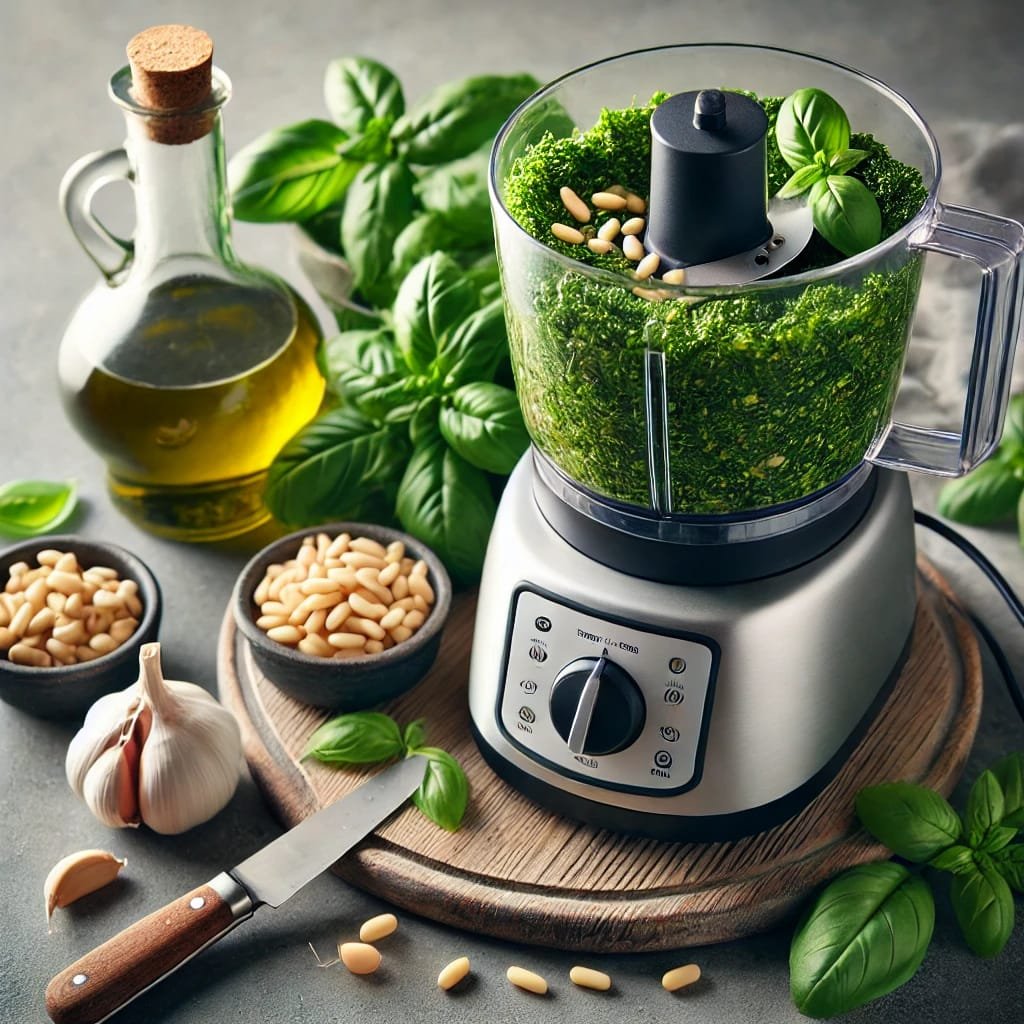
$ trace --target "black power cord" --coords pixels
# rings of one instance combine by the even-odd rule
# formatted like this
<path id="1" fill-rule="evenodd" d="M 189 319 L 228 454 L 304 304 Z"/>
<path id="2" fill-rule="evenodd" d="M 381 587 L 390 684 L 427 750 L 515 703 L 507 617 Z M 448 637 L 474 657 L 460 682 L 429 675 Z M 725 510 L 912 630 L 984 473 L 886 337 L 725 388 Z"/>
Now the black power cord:
<path id="1" fill-rule="evenodd" d="M 914 514 L 915 523 L 932 531 L 955 546 L 979 568 L 994 586 L 1020 625 L 1024 627 L 1024 605 L 1006 579 L 989 559 L 974 545 L 954 529 L 935 517 L 915 509 Z M 972 623 L 987 645 L 1002 675 L 1009 695 L 1019 715 L 1024 721 L 1024 694 L 1004 652 L 990 630 L 977 616 L 970 615 Z"/>

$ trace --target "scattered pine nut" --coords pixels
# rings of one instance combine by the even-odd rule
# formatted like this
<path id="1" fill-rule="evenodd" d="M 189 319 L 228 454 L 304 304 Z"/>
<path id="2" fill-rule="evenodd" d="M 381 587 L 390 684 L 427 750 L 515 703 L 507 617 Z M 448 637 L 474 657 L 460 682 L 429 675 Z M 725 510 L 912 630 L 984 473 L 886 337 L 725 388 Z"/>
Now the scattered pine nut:
<path id="1" fill-rule="evenodd" d="M 603 254 L 610 252 L 614 247 L 612 242 L 601 238 L 596 237 L 588 240 L 587 245 L 594 253 Z"/>
<path id="2" fill-rule="evenodd" d="M 597 235 L 598 239 L 613 242 L 618 235 L 621 227 L 620 219 L 612 217 L 598 229 Z"/>
<path id="3" fill-rule="evenodd" d="M 645 220 L 641 217 L 632 217 L 623 224 L 621 230 L 624 235 L 638 235 L 642 233 L 645 227 Z"/>
<path id="4" fill-rule="evenodd" d="M 608 187 L 605 191 L 623 198 L 627 198 L 629 194 L 625 188 L 621 185 L 616 183 Z"/>
<path id="5" fill-rule="evenodd" d="M 560 240 L 569 244 L 582 244 L 585 239 L 583 234 L 577 229 L 567 225 L 555 222 L 551 227 L 552 234 Z"/>
<path id="6" fill-rule="evenodd" d="M 630 235 L 624 237 L 622 245 L 623 251 L 628 260 L 637 262 L 643 259 L 645 255 L 645 250 L 641 241 L 636 236 Z"/>
<path id="7" fill-rule="evenodd" d="M 646 203 L 644 199 L 632 192 L 626 193 L 626 208 L 630 213 L 637 214 L 644 214 L 646 211 Z"/>
<path id="8" fill-rule="evenodd" d="M 701 968 L 695 964 L 687 964 L 668 971 L 663 975 L 662 986 L 668 991 L 673 992 L 693 984 L 701 978 Z"/>
<path id="9" fill-rule="evenodd" d="M 619 211 L 625 209 L 627 205 L 627 198 L 608 191 L 600 191 L 593 194 L 591 198 L 592 204 L 599 209 L 614 211 Z"/>
<path id="10" fill-rule="evenodd" d="M 360 941 L 364 943 L 373 943 L 394 933 L 398 927 L 398 919 L 393 913 L 385 913 L 374 917 L 363 923 L 359 931 Z"/>
<path id="11" fill-rule="evenodd" d="M 539 995 L 545 995 L 548 990 L 548 985 L 545 979 L 538 974 L 516 966 L 510 966 L 507 970 L 506 975 L 509 982 L 520 989 Z"/>
<path id="12" fill-rule="evenodd" d="M 686 279 L 686 272 L 684 268 L 677 268 L 665 272 L 662 276 L 661 280 L 668 284 L 681 285 L 685 283 Z"/>
<path id="13" fill-rule="evenodd" d="M 565 208 L 579 223 L 588 223 L 591 217 L 591 213 L 588 207 L 577 194 L 572 189 L 567 186 L 562 186 L 559 191 L 560 197 Z"/>
<path id="14" fill-rule="evenodd" d="M 437 981 L 438 987 L 445 991 L 450 990 L 460 983 L 470 972 L 470 962 L 468 957 L 463 956 L 456 959 L 445 966 L 439 974 Z"/>
<path id="15" fill-rule="evenodd" d="M 660 261 L 660 256 L 656 253 L 649 253 L 641 259 L 635 270 L 635 277 L 640 280 L 645 280 L 651 277 L 658 268 Z"/>
<path id="16" fill-rule="evenodd" d="M 380 965 L 382 957 L 377 949 L 371 945 L 360 942 L 346 942 L 339 947 L 339 956 L 341 961 L 350 972 L 357 975 L 366 975 L 375 972 Z"/>
<path id="17" fill-rule="evenodd" d="M 589 968 L 581 966 L 573 966 L 569 973 L 570 980 L 577 986 L 598 991 L 608 991 L 611 986 L 611 979 L 608 974 Z"/>

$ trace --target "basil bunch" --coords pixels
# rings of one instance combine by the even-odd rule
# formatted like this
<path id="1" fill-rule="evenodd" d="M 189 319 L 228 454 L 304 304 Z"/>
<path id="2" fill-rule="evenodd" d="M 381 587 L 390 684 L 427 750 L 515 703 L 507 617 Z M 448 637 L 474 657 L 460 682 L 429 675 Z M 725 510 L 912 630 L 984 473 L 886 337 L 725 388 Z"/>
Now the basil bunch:
<path id="1" fill-rule="evenodd" d="M 333 120 L 309 120 L 264 134 L 238 153 L 228 165 L 235 217 L 247 221 L 300 223 L 318 243 L 346 258 L 352 269 L 357 300 L 376 307 L 389 307 L 407 270 L 438 248 L 456 254 L 464 268 L 495 263 L 486 177 L 489 151 L 494 135 L 514 108 L 539 86 L 530 75 L 482 75 L 440 86 L 407 112 L 401 84 L 391 69 L 365 57 L 343 57 L 328 64 L 324 83 L 325 102 Z"/>
<path id="2" fill-rule="evenodd" d="M 413 802 L 427 818 L 446 830 L 454 832 L 460 827 L 468 802 L 468 781 L 460 765 L 450 754 L 436 747 L 425 746 L 425 732 L 422 720 L 410 722 L 403 731 L 392 717 L 379 712 L 356 712 L 339 716 L 326 722 L 313 733 L 303 757 L 310 757 L 330 765 L 370 764 L 417 754 L 425 756 L 428 762 L 423 781 L 412 797 Z"/>
<path id="3" fill-rule="evenodd" d="M 59 483 L 46 481 L 14 481 L 0 487 L 0 536 L 26 538 L 53 532 L 71 516 L 77 504 L 76 485 L 72 482 Z"/>
<path id="4" fill-rule="evenodd" d="M 503 307 L 496 282 L 467 275 L 450 256 L 438 252 L 418 262 L 404 279 L 386 325 L 374 330 L 349 330 L 323 343 L 320 364 L 336 403 L 297 434 L 271 464 L 264 500 L 273 514 L 287 525 L 311 525 L 332 518 L 399 522 L 404 529 L 434 549 L 455 579 L 466 584 L 478 578 L 495 509 L 495 491 L 526 449 L 528 438 L 514 391 L 494 381 L 507 371 L 508 349 Z"/>
<path id="5" fill-rule="evenodd" d="M 865 788 L 856 799 L 856 811 L 864 827 L 899 858 L 952 874 L 950 892 L 954 913 L 968 945 L 978 956 L 995 957 L 1006 944 L 1015 922 L 1012 889 L 1024 894 L 1024 842 L 1014 842 L 1024 825 L 1024 754 L 1012 754 L 981 774 L 971 789 L 963 820 L 941 795 L 923 786 L 900 782 Z M 843 873 L 826 886 L 809 909 L 794 935 L 790 955 L 791 993 L 798 1010 L 813 1017 L 829 1017 L 844 1013 L 893 990 L 911 978 L 924 959 L 933 931 L 935 912 L 933 892 L 923 875 L 892 861 L 869 864 Z"/>
<path id="6" fill-rule="evenodd" d="M 784 100 L 778 114 L 775 127 L 776 140 L 783 159 L 794 172 L 776 194 L 781 198 L 791 198 L 807 192 L 815 228 L 829 243 L 847 257 L 877 245 L 881 237 L 882 218 L 877 200 L 864 183 L 847 173 L 869 155 L 867 151 L 850 147 L 850 126 L 846 113 L 832 97 L 820 89 L 806 88 L 795 92 Z"/>
<path id="7" fill-rule="evenodd" d="M 1024 393 L 1013 397 L 1010 402 L 1004 432 L 999 446 L 992 456 L 966 476 L 948 483 L 939 494 L 938 511 L 947 518 L 970 525 L 988 525 L 1016 517 L 1020 539 L 1024 546 Z"/>

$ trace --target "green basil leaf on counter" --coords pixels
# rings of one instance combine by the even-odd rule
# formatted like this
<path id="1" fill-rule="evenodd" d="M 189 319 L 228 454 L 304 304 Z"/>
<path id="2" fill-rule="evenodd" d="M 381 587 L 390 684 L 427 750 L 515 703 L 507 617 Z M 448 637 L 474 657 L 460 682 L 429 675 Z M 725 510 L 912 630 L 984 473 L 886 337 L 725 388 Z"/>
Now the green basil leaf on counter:
<path id="1" fill-rule="evenodd" d="M 342 129 L 328 121 L 313 119 L 264 134 L 238 152 L 230 161 L 228 172 L 234 215 L 237 219 L 257 222 L 302 221 L 313 217 L 340 199 L 359 170 L 360 163 L 343 157 L 339 151 L 349 138 Z"/>
<path id="2" fill-rule="evenodd" d="M 493 138 L 510 113 L 540 85 L 532 75 L 483 75 L 468 78 L 439 86 L 400 119 L 394 127 L 391 137 L 405 158 L 415 164 L 435 164 L 453 160 L 468 155 Z"/>
<path id="3" fill-rule="evenodd" d="M 911 978 L 924 959 L 934 928 L 934 901 L 930 888 L 922 879 L 894 862 L 868 864 L 845 872 L 828 884 L 816 899 L 794 936 L 790 954 L 791 994 L 799 1011 L 813 1017 L 829 1017 L 850 1011 L 897 988 Z"/>
<path id="4" fill-rule="evenodd" d="M 777 194 L 778 198 L 783 199 L 792 198 L 802 194 L 812 187 L 815 183 L 826 176 L 827 172 L 817 164 L 807 164 L 795 171 L 779 190 Z"/>
<path id="5" fill-rule="evenodd" d="M 856 798 L 856 812 L 861 822 L 870 833 L 892 851 L 905 859 L 920 863 L 928 861 L 961 839 L 962 825 L 958 814 L 942 796 L 931 789 L 910 783 L 896 782 L 867 787 L 859 792 Z"/>
<path id="6" fill-rule="evenodd" d="M 398 491 L 396 506 L 398 517 L 404 529 L 434 549 L 454 578 L 462 584 L 478 580 L 495 510 L 495 504 L 486 476 L 452 451 L 439 435 L 432 440 L 417 447 L 408 463 Z"/>
<path id="7" fill-rule="evenodd" d="M 344 332 L 324 342 L 319 357 L 321 367 L 330 388 L 371 419 L 386 419 L 393 410 L 407 405 L 410 399 L 408 380 L 398 368 L 394 341 L 386 330 L 354 330 Z"/>
<path id="8" fill-rule="evenodd" d="M 1004 800 L 1003 816 L 1001 820 L 1001 825 L 1024 829 L 1024 754 L 1014 753 L 1001 759 L 992 766 L 991 770 L 1000 786 Z"/>
<path id="9" fill-rule="evenodd" d="M 1004 811 L 1004 797 L 998 780 L 992 771 L 986 770 L 978 777 L 970 790 L 964 819 L 968 845 L 977 849 L 990 829 L 1002 823 Z"/>
<path id="10" fill-rule="evenodd" d="M 977 848 L 980 851 L 991 855 L 1002 850 L 1014 840 L 1018 833 L 1018 829 L 1002 825 L 992 825 L 985 833 Z"/>
<path id="11" fill-rule="evenodd" d="M 509 474 L 529 445 L 529 440 L 515 392 L 496 384 L 485 382 L 477 382 L 462 386 L 450 396 L 450 404 L 443 407 L 440 414 L 440 429 L 445 440 L 454 451 L 472 465 L 479 469 L 498 474 Z"/>
<path id="12" fill-rule="evenodd" d="M 309 741 L 302 758 L 312 757 L 321 762 L 331 764 L 366 764 L 375 763 L 403 755 L 405 751 L 405 744 L 397 723 L 386 714 L 364 711 L 345 714 L 328 720 L 315 731 Z"/>
<path id="13" fill-rule="evenodd" d="M 448 338 L 477 307 L 477 292 L 465 279 L 461 269 L 452 258 L 437 251 L 415 265 L 402 283 L 392 309 L 397 346 L 411 371 L 427 374 L 439 350 L 445 346 Z"/>
<path id="14" fill-rule="evenodd" d="M 985 855 L 976 856 L 975 870 L 953 876 L 951 888 L 951 897 L 955 915 L 965 939 L 972 950 L 981 957 L 993 957 L 1002 951 L 1012 931 L 1014 922 L 1014 907 L 1013 896 L 1007 883 L 993 862 Z"/>
<path id="15" fill-rule="evenodd" d="M 784 100 L 777 115 L 775 130 L 778 147 L 783 158 L 794 171 L 814 162 L 819 151 L 829 158 L 849 148 L 850 138 L 850 125 L 844 110 L 830 95 L 817 88 L 804 88 L 793 93 Z"/>
<path id="16" fill-rule="evenodd" d="M 425 723 L 423 719 L 416 719 L 408 724 L 403 733 L 403 741 L 407 750 L 413 750 L 421 747 L 425 740 Z"/>
<path id="17" fill-rule="evenodd" d="M 881 237 L 881 214 L 876 198 L 859 179 L 843 175 L 830 175 L 812 185 L 809 198 L 814 226 L 827 241 L 846 256 L 851 256 L 870 248 L 878 243 Z"/>
<path id="18" fill-rule="evenodd" d="M 459 828 L 468 803 L 469 789 L 467 777 L 459 764 L 448 752 L 435 747 L 418 747 L 409 751 L 429 758 L 423 783 L 412 797 L 412 801 L 431 821 L 448 831 L 454 832 Z"/>
<path id="19" fill-rule="evenodd" d="M 1024 489 L 1024 480 L 1018 478 L 1004 460 L 997 455 L 989 459 L 965 476 L 949 482 L 941 489 L 936 507 L 942 516 L 967 525 L 985 525 L 1012 518 Z"/>
<path id="20" fill-rule="evenodd" d="M 958 874 L 975 870 L 973 851 L 968 847 L 961 844 L 956 844 L 943 850 L 928 861 L 931 867 L 954 874 Z"/>
<path id="21" fill-rule="evenodd" d="M 842 175 L 847 173 L 870 154 L 865 150 L 850 148 L 833 154 L 828 162 L 828 168 L 830 173 Z"/>
<path id="22" fill-rule="evenodd" d="M 352 137 L 340 148 L 340 154 L 347 159 L 363 163 L 368 162 L 379 163 L 388 161 L 390 154 L 390 131 L 393 124 L 393 118 L 379 118 L 375 117 L 368 122 L 361 134 Z"/>
<path id="23" fill-rule="evenodd" d="M 309 525 L 335 519 L 360 520 L 368 509 L 381 507 L 380 497 L 392 500 L 408 453 L 408 442 L 403 430 L 368 419 L 355 409 L 341 407 L 323 413 L 302 429 L 276 457 L 269 470 L 265 499 L 269 510 L 282 522 L 289 525 Z"/>
<path id="24" fill-rule="evenodd" d="M 357 291 L 378 306 L 389 306 L 394 299 L 395 292 L 389 273 L 394 243 L 402 229 L 412 220 L 415 203 L 413 188 L 416 178 L 405 163 L 390 162 L 383 164 L 368 164 L 360 170 L 349 188 L 341 224 L 341 243 L 352 270 Z"/>
<path id="25" fill-rule="evenodd" d="M 1024 843 L 1017 843 L 1003 848 L 992 855 L 992 863 L 1015 892 L 1024 895 Z"/>
<path id="26" fill-rule="evenodd" d="M 334 121 L 350 135 L 362 134 L 373 119 L 396 121 L 405 111 L 405 102 L 401 85 L 395 74 L 383 64 L 366 57 L 352 56 L 337 59 L 328 64 L 324 80 L 324 97 L 326 105 Z"/>
<path id="27" fill-rule="evenodd" d="M 459 324 L 456 330 L 444 338 L 437 354 L 437 369 L 446 386 L 450 388 L 469 383 L 491 380 L 502 362 L 508 358 L 507 329 L 502 298 L 498 298 L 479 308 Z"/>
<path id="28" fill-rule="evenodd" d="M 0 536 L 19 538 L 31 537 L 51 532 L 66 522 L 75 510 L 77 503 L 77 488 L 75 482 L 56 482 L 28 480 L 10 482 L 0 487 Z"/>

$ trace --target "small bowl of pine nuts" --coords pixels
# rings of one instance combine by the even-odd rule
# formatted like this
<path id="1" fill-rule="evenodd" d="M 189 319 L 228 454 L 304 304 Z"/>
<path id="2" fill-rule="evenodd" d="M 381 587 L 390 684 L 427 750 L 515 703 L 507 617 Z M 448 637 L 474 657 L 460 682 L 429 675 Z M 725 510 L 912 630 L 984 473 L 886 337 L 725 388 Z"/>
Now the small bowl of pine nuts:
<path id="1" fill-rule="evenodd" d="M 279 689 L 303 703 L 345 712 L 375 706 L 407 691 L 423 678 L 436 658 L 451 599 L 451 584 L 443 565 L 433 552 L 409 535 L 382 526 L 359 523 L 334 523 L 284 536 L 259 552 L 247 565 L 237 580 L 232 600 L 235 623 L 248 641 L 256 666 Z"/>
<path id="2" fill-rule="evenodd" d="M 20 709 L 44 718 L 81 718 L 100 696 L 130 686 L 137 679 L 139 646 L 157 639 L 161 613 L 161 593 L 156 579 L 140 559 L 120 547 L 75 536 L 44 536 L 25 541 L 0 551 L 0 699 Z"/>

